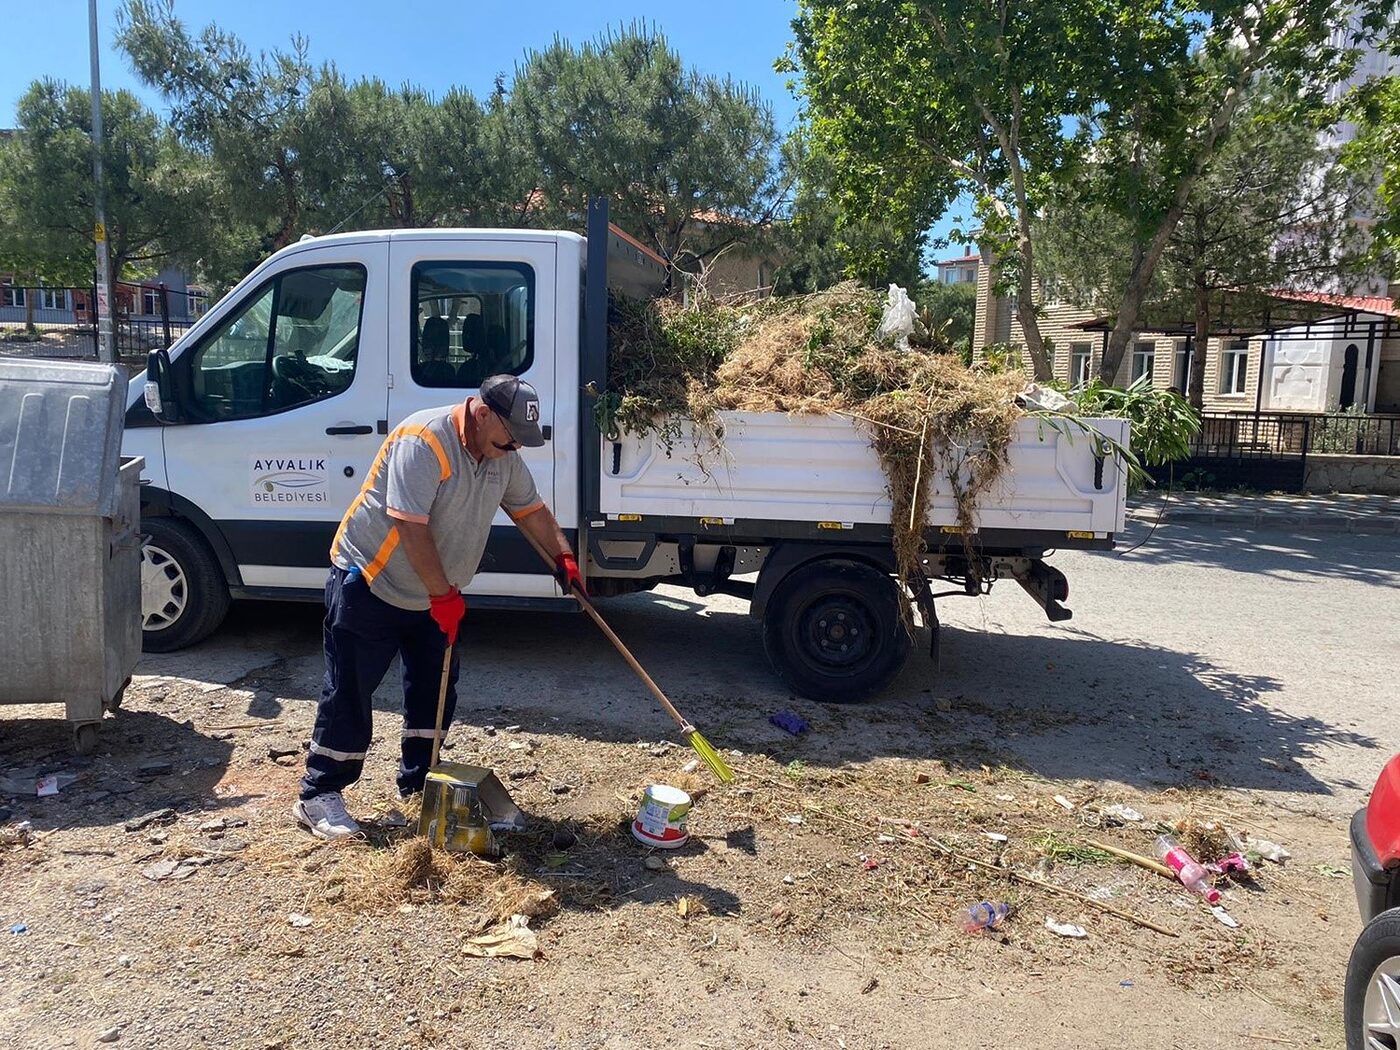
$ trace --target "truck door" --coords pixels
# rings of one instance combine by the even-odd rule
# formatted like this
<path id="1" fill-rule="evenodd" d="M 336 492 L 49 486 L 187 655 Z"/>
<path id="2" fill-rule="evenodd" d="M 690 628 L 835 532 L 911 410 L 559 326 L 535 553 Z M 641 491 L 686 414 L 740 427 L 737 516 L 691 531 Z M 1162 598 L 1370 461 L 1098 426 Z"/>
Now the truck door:
<path id="1" fill-rule="evenodd" d="M 554 425 L 558 395 L 555 385 L 555 294 L 556 244 L 550 239 L 503 235 L 439 237 L 416 233 L 394 235 L 390 250 L 390 369 L 389 414 L 391 427 L 418 410 L 458 403 L 477 392 L 484 377 L 504 373 L 520 376 L 536 388 L 541 401 L 541 426 L 548 438 L 544 446 L 520 451 L 545 502 L 555 506 Z M 480 570 L 467 593 L 516 597 L 557 597 L 552 576 L 503 512 L 498 512 Z"/>
<path id="2" fill-rule="evenodd" d="M 173 493 L 195 503 L 223 532 L 248 588 L 319 588 L 324 585 L 331 541 L 339 520 L 356 493 L 382 438 L 380 430 L 387 417 L 386 239 L 321 247 L 305 253 L 305 263 L 293 257 L 235 301 L 198 341 L 183 351 L 173 366 L 185 391 L 182 400 L 189 422 L 164 429 L 169 484 Z"/>

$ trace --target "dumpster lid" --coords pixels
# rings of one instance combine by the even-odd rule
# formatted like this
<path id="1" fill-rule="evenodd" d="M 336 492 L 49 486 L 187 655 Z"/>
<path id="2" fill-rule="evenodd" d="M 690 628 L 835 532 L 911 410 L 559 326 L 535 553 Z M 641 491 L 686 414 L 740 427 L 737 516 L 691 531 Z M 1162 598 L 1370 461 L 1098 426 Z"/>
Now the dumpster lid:
<path id="1" fill-rule="evenodd" d="M 54 510 L 112 516 L 117 512 L 119 458 L 128 389 L 126 371 L 113 365 L 25 360 L 0 360 L 0 509 Z"/>

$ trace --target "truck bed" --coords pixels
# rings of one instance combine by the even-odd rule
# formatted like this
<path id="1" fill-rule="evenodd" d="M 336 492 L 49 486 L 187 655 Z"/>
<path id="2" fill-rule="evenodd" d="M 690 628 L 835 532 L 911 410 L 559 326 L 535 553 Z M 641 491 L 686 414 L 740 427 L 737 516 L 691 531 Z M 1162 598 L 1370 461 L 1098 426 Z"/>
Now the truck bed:
<path id="1" fill-rule="evenodd" d="M 790 416 L 782 413 L 723 412 L 723 439 L 719 446 L 687 424 L 670 452 L 655 434 L 622 436 L 618 442 L 603 440 L 599 509 L 610 519 L 648 518 L 691 519 L 718 526 L 760 521 L 816 523 L 830 529 L 889 524 L 890 509 L 886 478 L 863 425 L 837 415 Z M 1009 464 L 994 489 L 979 501 L 978 531 L 1073 533 L 1086 540 L 1109 538 L 1124 527 L 1127 477 L 1113 457 L 1096 463 L 1092 438 L 1081 432 L 1066 434 L 1043 422 L 1030 418 L 1019 421 L 1009 452 Z M 928 524 L 932 530 L 956 525 L 956 506 L 946 477 L 935 477 Z M 1127 446 L 1129 423 L 1121 418 L 1089 420 L 1102 435 Z"/>

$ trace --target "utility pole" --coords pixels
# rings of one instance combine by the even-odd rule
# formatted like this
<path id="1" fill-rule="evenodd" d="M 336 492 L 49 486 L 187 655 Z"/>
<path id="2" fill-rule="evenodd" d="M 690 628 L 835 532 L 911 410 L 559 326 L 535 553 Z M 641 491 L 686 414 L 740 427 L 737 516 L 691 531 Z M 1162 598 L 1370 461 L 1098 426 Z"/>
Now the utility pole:
<path id="1" fill-rule="evenodd" d="M 95 212 L 94 238 L 96 250 L 97 278 L 97 302 L 95 306 L 98 325 L 98 359 L 113 364 L 117 360 L 112 316 L 115 303 L 113 299 L 109 250 L 105 220 L 102 158 L 103 152 L 103 134 L 99 62 L 97 0 L 89 0 L 89 41 L 90 45 L 93 165 Z"/>

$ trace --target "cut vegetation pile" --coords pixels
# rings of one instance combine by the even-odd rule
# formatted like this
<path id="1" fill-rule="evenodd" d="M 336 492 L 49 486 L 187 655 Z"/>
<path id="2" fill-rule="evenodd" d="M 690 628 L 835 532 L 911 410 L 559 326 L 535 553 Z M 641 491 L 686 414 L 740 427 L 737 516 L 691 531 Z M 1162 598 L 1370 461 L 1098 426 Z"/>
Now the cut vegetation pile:
<path id="1" fill-rule="evenodd" d="M 1024 411 L 1015 403 L 1026 377 L 965 366 L 940 333 L 916 332 L 907 351 L 879 334 L 884 295 L 848 282 L 818 294 L 733 306 L 710 302 L 695 306 L 615 300 L 610 321 L 610 372 L 607 392 L 598 399 L 599 422 L 605 433 L 655 431 L 670 450 L 689 421 L 722 443 L 719 410 L 846 414 L 868 428 L 888 481 L 894 546 L 901 583 L 913 588 L 920 580 L 931 480 L 942 477 L 956 498 L 958 521 L 967 535 L 975 527 L 977 501 L 994 485 L 1006 463 L 1013 426 Z"/>

